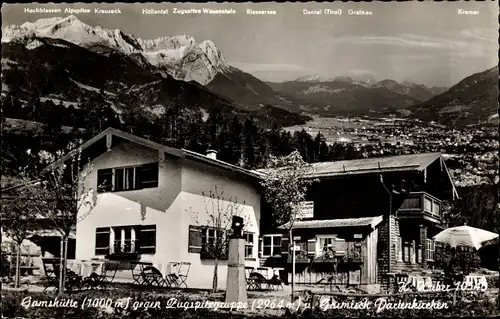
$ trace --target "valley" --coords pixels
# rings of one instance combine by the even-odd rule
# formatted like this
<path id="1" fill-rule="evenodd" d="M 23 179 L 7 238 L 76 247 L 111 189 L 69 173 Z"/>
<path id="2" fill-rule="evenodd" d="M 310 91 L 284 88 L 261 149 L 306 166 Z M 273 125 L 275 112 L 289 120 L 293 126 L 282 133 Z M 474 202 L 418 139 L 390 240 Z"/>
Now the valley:
<path id="1" fill-rule="evenodd" d="M 447 154 L 450 168 L 458 184 L 462 186 L 485 183 L 494 176 L 497 163 L 498 136 L 497 128 L 498 66 L 472 74 L 451 87 L 429 86 L 409 81 L 381 80 L 372 74 L 329 77 L 317 75 L 303 76 L 283 82 L 267 82 L 230 64 L 214 41 L 203 39 L 199 41 L 189 35 L 176 35 L 145 39 L 124 32 L 88 25 L 72 15 L 67 17 L 56 17 L 2 27 L 2 98 L 4 122 L 2 130 L 14 138 L 33 132 L 49 143 L 54 132 L 96 134 L 111 125 L 177 147 L 191 147 L 201 152 L 208 146 L 224 149 L 227 162 L 250 167 L 264 166 L 269 154 L 286 152 L 298 147 L 312 161 L 382 156 L 410 153 L 439 152 Z M 230 146 L 227 140 L 235 129 L 239 132 Z M 310 150 L 315 147 L 322 148 L 319 152 Z M 22 147 L 13 152 L 22 153 Z"/>
<path id="2" fill-rule="evenodd" d="M 458 128 L 452 128 L 433 122 L 428 124 L 418 119 L 390 118 L 344 117 L 315 117 L 304 125 L 298 125 L 284 128 L 291 133 L 304 131 L 312 136 L 319 134 L 323 135 L 327 144 L 332 145 L 351 145 L 365 157 L 377 157 L 404 154 L 432 152 L 440 152 L 444 154 L 448 166 L 457 186 L 462 187 L 473 185 L 488 184 L 493 181 L 498 183 L 498 151 L 499 145 L 498 126 L 474 126 Z"/>

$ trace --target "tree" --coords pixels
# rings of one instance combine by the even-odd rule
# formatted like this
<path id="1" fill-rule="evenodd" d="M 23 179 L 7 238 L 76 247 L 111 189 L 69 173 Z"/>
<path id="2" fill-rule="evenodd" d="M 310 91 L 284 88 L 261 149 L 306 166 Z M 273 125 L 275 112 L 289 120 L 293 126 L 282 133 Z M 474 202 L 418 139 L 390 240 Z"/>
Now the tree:
<path id="1" fill-rule="evenodd" d="M 237 198 L 231 198 L 225 199 L 223 191 L 219 191 L 218 187 L 215 185 L 214 190 L 210 190 L 208 193 L 202 192 L 204 199 L 204 210 L 201 217 L 199 212 L 190 210 L 190 214 L 195 223 L 201 226 L 201 232 L 209 235 L 202 236 L 202 243 L 201 258 L 214 259 L 214 269 L 212 285 L 212 292 L 217 292 L 218 276 L 218 269 L 219 261 L 227 259 L 228 253 L 229 233 L 231 229 L 233 215 L 244 218 L 245 229 L 251 226 L 248 216 L 243 216 L 243 206 L 245 203 L 239 203 Z"/>
<path id="2" fill-rule="evenodd" d="M 34 210 L 31 206 L 32 202 L 26 200 L 23 189 L 15 190 L 11 195 L 13 196 L 4 196 L 2 199 L 2 203 L 1 216 L 3 227 L 2 227 L 5 234 L 15 242 L 17 246 L 15 282 L 15 288 L 18 288 L 20 283 L 20 269 L 21 249 L 22 243 L 37 227 L 38 220 Z"/>
<path id="3" fill-rule="evenodd" d="M 92 167 L 90 164 L 82 165 L 81 156 L 81 149 L 75 147 L 75 143 L 70 143 L 68 146 L 70 156 L 66 162 L 55 161 L 56 156 L 61 157 L 64 151 L 59 151 L 54 155 L 45 151 L 41 151 L 38 156 L 41 162 L 46 164 L 51 163 L 42 173 L 40 177 L 40 183 L 36 184 L 31 183 L 29 178 L 25 175 L 26 186 L 24 189 L 30 194 L 27 198 L 38 215 L 50 220 L 55 230 L 59 232 L 61 236 L 61 259 L 59 279 L 59 292 L 63 293 L 66 272 L 67 258 L 67 246 L 70 235 L 75 229 L 78 222 L 88 216 L 97 202 L 96 191 L 92 188 L 87 188 L 85 181 L 92 171 Z"/>
<path id="4" fill-rule="evenodd" d="M 435 262 L 436 266 L 444 270 L 446 276 L 453 276 L 459 274 L 467 275 L 475 270 L 479 268 L 481 261 L 476 250 L 471 248 L 458 247 L 458 248 L 453 247 L 453 248 L 448 245 L 437 245 L 435 252 Z"/>
<path id="5" fill-rule="evenodd" d="M 258 128 L 255 124 L 251 119 L 247 118 L 245 121 L 243 130 L 244 138 L 244 143 L 243 154 L 245 167 L 250 168 L 254 168 L 256 163 L 256 143 L 255 141 L 258 137 L 259 132 Z"/>
<path id="6" fill-rule="evenodd" d="M 298 151 L 294 151 L 288 155 L 279 157 L 270 156 L 261 186 L 264 188 L 265 199 L 270 207 L 272 215 L 277 225 L 281 225 L 289 232 L 291 246 L 293 243 L 293 236 L 292 231 L 294 223 L 300 212 L 301 203 L 306 199 L 307 189 L 315 180 L 310 178 L 307 178 L 309 174 L 313 172 L 313 167 L 304 161 Z M 294 268 L 292 271 L 292 297 L 293 299 L 294 281 Z"/>

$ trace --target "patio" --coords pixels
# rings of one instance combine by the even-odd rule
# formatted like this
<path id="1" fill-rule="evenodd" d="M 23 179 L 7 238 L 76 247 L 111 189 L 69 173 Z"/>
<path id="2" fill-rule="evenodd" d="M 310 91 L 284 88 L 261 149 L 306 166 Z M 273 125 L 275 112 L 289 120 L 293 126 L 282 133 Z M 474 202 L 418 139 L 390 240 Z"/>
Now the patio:
<path id="1" fill-rule="evenodd" d="M 188 288 L 186 281 L 188 277 L 190 268 L 190 263 L 184 262 L 170 262 L 167 266 L 167 273 L 164 274 L 150 262 L 131 260 L 121 260 L 98 259 L 94 260 L 68 260 L 67 265 L 65 283 L 65 291 L 74 291 L 94 289 L 112 289 L 118 283 L 126 283 L 138 286 L 150 287 L 181 288 Z M 60 258 L 42 258 L 44 273 L 41 279 L 45 286 L 45 290 L 51 288 L 58 289 L 60 268 Z"/>

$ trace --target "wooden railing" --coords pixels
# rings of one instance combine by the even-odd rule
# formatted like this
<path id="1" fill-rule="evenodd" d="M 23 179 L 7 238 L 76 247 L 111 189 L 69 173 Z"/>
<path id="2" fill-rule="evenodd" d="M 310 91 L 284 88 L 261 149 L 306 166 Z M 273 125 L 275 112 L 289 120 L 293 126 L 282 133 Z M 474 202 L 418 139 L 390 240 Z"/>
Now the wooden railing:
<path id="1" fill-rule="evenodd" d="M 315 251 L 313 252 L 307 250 L 307 243 L 297 243 L 298 248 L 295 253 L 295 261 L 298 263 L 307 263 L 313 260 L 317 261 L 320 260 L 334 260 L 346 262 L 363 262 L 363 257 L 361 253 L 361 247 L 356 245 L 354 242 L 347 242 L 345 249 L 337 251 L 332 248 L 327 248 L 319 253 Z M 292 256 L 290 253 L 288 257 L 289 264 L 292 260 Z"/>
<path id="2" fill-rule="evenodd" d="M 139 253 L 138 249 L 139 249 L 137 240 L 126 240 L 122 242 L 121 240 L 115 240 L 113 246 L 111 246 L 110 253 L 118 254 L 121 253 Z"/>
<path id="3" fill-rule="evenodd" d="M 406 195 L 400 207 L 399 206 L 398 212 L 405 213 L 420 213 L 425 214 L 438 219 L 441 219 L 441 210 L 442 202 L 438 199 L 431 195 L 425 192 L 413 192 Z"/>

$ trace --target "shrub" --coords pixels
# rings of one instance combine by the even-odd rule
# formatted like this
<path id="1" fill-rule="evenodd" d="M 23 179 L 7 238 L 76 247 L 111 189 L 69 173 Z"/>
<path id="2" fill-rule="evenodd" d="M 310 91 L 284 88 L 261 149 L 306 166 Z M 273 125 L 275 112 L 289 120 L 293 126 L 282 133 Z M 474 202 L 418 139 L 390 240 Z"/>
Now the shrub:
<path id="1" fill-rule="evenodd" d="M 500 288 L 499 278 L 496 274 L 496 276 L 486 276 L 487 284 L 488 284 L 488 288 Z"/>

